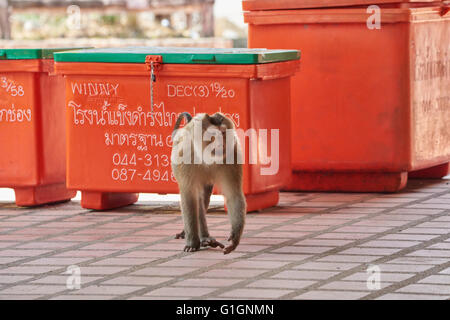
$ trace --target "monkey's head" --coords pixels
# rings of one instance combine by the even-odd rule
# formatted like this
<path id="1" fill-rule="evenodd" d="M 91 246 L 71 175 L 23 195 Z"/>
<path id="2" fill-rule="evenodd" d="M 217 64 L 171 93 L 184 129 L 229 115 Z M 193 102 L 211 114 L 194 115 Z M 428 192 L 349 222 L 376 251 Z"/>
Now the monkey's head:
<path id="1" fill-rule="evenodd" d="M 207 147 L 213 143 L 215 143 L 215 146 L 221 149 L 224 156 L 226 154 L 227 140 L 227 130 L 234 130 L 235 128 L 233 122 L 223 114 L 219 112 L 212 115 L 209 115 L 205 113 L 197 114 L 192 120 L 193 123 L 201 124 L 203 140 L 202 143 L 203 150 Z"/>
<path id="2" fill-rule="evenodd" d="M 212 156 L 211 160 L 225 159 L 228 154 L 237 155 L 236 149 L 239 144 L 233 121 L 228 118 L 223 114 L 218 112 L 212 115 L 202 113 L 196 114 L 192 119 L 188 113 L 181 114 L 178 119 L 175 127 L 176 129 L 173 134 L 173 155 L 175 154 L 177 158 L 190 158 L 192 163 L 193 159 L 204 159 L 205 154 Z M 183 149 L 188 143 L 193 147 L 193 152 Z M 183 128 L 178 129 L 183 117 L 187 123 Z M 220 161 L 219 163 L 223 163 L 226 161 Z M 204 162 L 211 163 L 209 160 Z M 186 155 L 190 152 L 190 156 Z"/>
<path id="3" fill-rule="evenodd" d="M 194 117 L 197 121 L 202 121 L 202 125 L 203 131 L 205 131 L 211 128 L 217 129 L 223 133 L 221 134 L 225 134 L 227 129 L 234 129 L 234 125 L 232 121 L 223 114 L 219 112 L 217 112 L 211 116 L 205 113 L 199 114 Z"/>

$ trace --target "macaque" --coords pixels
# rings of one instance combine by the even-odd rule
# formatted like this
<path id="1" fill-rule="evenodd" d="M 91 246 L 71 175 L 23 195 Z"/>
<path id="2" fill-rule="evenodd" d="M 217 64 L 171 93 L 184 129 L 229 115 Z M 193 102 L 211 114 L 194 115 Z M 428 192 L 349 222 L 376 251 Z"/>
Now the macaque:
<path id="1" fill-rule="evenodd" d="M 244 229 L 246 209 L 246 202 L 243 190 L 242 150 L 232 121 L 219 112 L 211 116 L 204 113 L 198 114 L 192 118 L 190 114 L 185 112 L 178 117 L 173 134 L 173 144 L 171 158 L 173 173 L 178 183 L 181 197 L 181 208 L 184 224 L 184 230 L 175 238 L 185 238 L 186 243 L 184 251 L 189 252 L 197 251 L 202 247 L 221 247 L 225 255 L 231 252 L 238 246 Z M 224 195 L 231 226 L 231 232 L 228 240 L 232 243 L 226 247 L 209 235 L 206 219 L 206 213 L 209 205 L 211 193 L 216 184 Z M 184 117 L 186 124 L 183 128 L 179 128 Z"/>

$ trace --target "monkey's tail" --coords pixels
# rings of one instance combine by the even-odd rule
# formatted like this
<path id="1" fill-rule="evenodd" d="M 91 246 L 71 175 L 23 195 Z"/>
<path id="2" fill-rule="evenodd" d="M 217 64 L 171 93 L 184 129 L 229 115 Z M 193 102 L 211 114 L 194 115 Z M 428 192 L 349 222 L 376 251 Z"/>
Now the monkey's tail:
<path id="1" fill-rule="evenodd" d="M 186 120 L 188 124 L 192 119 L 192 116 L 187 112 L 182 112 L 178 117 L 176 121 L 175 126 L 172 134 L 172 138 L 174 134 L 179 128 L 184 117 Z"/>
<path id="2" fill-rule="evenodd" d="M 187 112 L 182 112 L 178 117 L 176 122 L 175 124 L 174 131 L 178 129 L 179 129 L 179 127 L 183 118 L 185 118 L 188 124 L 192 119 L 192 116 Z"/>

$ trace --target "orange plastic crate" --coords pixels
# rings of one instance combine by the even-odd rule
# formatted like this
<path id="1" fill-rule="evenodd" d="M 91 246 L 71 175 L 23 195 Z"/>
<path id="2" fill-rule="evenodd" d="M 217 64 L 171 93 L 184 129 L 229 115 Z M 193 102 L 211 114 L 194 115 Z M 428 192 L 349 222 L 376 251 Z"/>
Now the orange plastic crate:
<path id="1" fill-rule="evenodd" d="M 366 24 L 370 15 L 365 8 L 315 9 L 256 11 L 245 12 L 245 20 L 249 25 L 249 47 L 302 49 L 302 71 L 292 78 L 292 163 L 294 172 L 288 190 L 339 191 L 383 191 L 392 192 L 402 189 L 406 184 L 408 176 L 438 178 L 446 175 L 449 171 L 450 151 L 450 15 L 446 5 L 435 7 L 381 9 L 381 29 L 369 29 Z"/>
<path id="2" fill-rule="evenodd" d="M 75 192 L 67 190 L 65 184 L 65 118 L 64 111 L 61 107 L 64 103 L 64 78 L 53 74 L 53 64 L 52 54 L 55 49 L 10 49 L 0 51 L 0 187 L 14 188 L 17 206 L 32 206 L 68 200 L 75 196 Z"/>
<path id="3" fill-rule="evenodd" d="M 240 129 L 279 129 L 280 145 L 279 172 L 275 175 L 260 175 L 261 163 L 244 165 L 244 192 L 247 198 L 248 212 L 276 205 L 279 189 L 288 181 L 291 169 L 289 152 L 290 124 L 289 118 L 290 88 L 290 78 L 296 71 L 299 63 L 297 51 L 286 52 L 290 58 L 284 57 L 285 52 L 279 52 L 282 56 L 272 61 L 263 61 L 258 59 L 270 59 L 270 51 L 264 50 L 253 51 L 245 49 L 242 57 L 238 55 L 241 51 L 231 50 L 151 48 L 88 50 L 78 53 L 57 54 L 56 71 L 66 77 L 66 98 L 68 141 L 68 188 L 82 191 L 82 206 L 91 209 L 109 209 L 137 202 L 138 193 L 178 193 L 178 187 L 170 168 L 171 136 L 178 113 L 186 111 L 192 114 L 204 112 L 211 114 L 220 111 L 230 117 Z M 151 108 L 150 65 L 145 63 L 146 56 L 162 59 L 162 63 L 155 63 L 156 80 L 153 84 L 154 99 L 153 112 Z M 257 54 L 256 62 L 246 60 L 244 55 Z M 226 56 L 237 56 L 235 61 Z"/>

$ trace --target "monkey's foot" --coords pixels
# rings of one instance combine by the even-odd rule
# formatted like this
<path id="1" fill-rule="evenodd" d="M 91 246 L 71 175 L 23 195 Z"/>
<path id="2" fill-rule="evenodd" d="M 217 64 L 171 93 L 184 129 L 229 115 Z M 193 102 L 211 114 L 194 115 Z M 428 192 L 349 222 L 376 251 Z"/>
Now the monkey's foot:
<path id="1" fill-rule="evenodd" d="M 231 236 L 228 240 L 228 241 L 232 241 L 231 245 L 230 245 L 223 249 L 224 254 L 228 254 L 235 250 L 239 243 L 239 241 L 233 240 Z"/>
<path id="2" fill-rule="evenodd" d="M 181 233 L 177 233 L 175 236 L 175 239 L 184 239 L 185 237 L 185 233 L 184 229 Z"/>
<path id="3" fill-rule="evenodd" d="M 201 246 L 204 247 L 210 247 L 214 248 L 219 247 L 223 249 L 225 246 L 221 243 L 219 242 L 215 239 L 211 237 L 206 237 L 208 238 L 203 238 L 201 242 Z"/>
<path id="4" fill-rule="evenodd" d="M 194 252 L 199 250 L 200 248 L 200 246 L 193 246 L 187 245 L 185 246 L 183 251 L 186 252 Z"/>
<path id="5" fill-rule="evenodd" d="M 184 252 L 194 252 L 199 250 L 200 248 L 200 240 L 197 238 L 192 239 L 186 240 L 186 245 L 184 248 Z"/>

